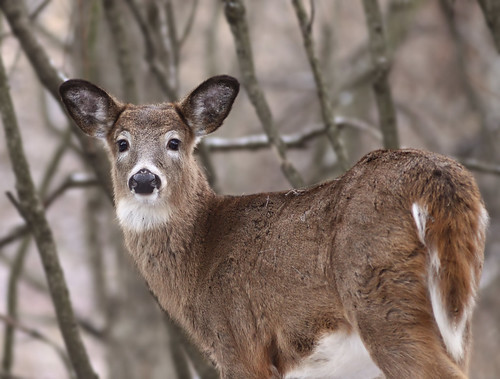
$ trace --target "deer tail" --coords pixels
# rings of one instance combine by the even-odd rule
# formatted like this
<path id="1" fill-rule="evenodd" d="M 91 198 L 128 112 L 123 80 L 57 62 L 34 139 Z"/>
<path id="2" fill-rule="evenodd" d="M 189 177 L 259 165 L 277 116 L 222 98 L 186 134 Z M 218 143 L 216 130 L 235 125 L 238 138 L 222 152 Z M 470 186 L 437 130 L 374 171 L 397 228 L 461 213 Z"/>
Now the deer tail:
<path id="1" fill-rule="evenodd" d="M 468 174 L 460 176 L 464 180 L 459 183 L 441 178 L 427 185 L 435 188 L 427 188 L 421 199 L 412 204 L 412 214 L 416 224 L 418 236 L 428 252 L 427 268 L 427 282 L 430 301 L 434 318 L 447 351 L 454 361 L 460 364 L 467 360 L 466 349 L 467 334 L 478 288 L 483 261 L 485 235 L 488 222 L 488 216 L 473 178 Z"/>

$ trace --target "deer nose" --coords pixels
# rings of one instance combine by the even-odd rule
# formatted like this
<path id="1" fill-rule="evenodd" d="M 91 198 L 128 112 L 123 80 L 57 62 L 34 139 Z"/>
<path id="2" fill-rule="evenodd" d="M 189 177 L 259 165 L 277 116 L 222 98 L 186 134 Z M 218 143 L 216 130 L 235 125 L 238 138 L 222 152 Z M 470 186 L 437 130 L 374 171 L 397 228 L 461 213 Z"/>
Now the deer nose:
<path id="1" fill-rule="evenodd" d="M 154 189 L 159 189 L 161 185 L 161 181 L 159 177 L 147 169 L 141 169 L 129 179 L 128 186 L 129 184 L 129 189 L 137 194 L 146 195 L 153 193 Z"/>

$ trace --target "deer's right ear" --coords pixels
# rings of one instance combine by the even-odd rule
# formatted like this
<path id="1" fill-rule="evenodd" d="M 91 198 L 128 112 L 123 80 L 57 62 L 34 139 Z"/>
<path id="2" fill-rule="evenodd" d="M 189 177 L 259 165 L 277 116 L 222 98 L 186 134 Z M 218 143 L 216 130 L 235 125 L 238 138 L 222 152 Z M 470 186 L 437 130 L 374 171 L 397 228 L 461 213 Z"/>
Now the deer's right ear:
<path id="1" fill-rule="evenodd" d="M 101 138 L 105 138 L 108 132 L 116 120 L 123 109 L 124 105 L 117 101 L 102 89 L 87 81 L 79 79 L 72 79 L 62 83 L 59 89 L 62 100 L 69 114 L 84 133 L 90 136 Z"/>
<path id="2" fill-rule="evenodd" d="M 185 119 L 198 138 L 214 131 L 221 125 L 231 109 L 233 103 L 239 91 L 239 83 L 235 78 L 225 75 L 221 75 L 210 78 L 201 84 L 180 102 L 177 104 Z"/>

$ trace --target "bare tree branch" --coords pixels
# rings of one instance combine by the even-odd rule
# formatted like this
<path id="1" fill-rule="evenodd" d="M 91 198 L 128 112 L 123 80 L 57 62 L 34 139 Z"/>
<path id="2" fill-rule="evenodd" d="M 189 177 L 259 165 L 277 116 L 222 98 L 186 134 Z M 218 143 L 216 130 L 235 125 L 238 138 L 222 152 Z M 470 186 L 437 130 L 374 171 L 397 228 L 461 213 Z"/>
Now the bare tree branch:
<path id="1" fill-rule="evenodd" d="M 7 293 L 7 315 L 13 319 L 17 319 L 17 305 L 18 293 L 17 289 L 18 280 L 20 276 L 31 239 L 30 237 L 25 237 L 17 251 L 9 274 Z M 10 375 L 14 359 L 14 328 L 11 324 L 7 323 L 5 325 L 2 364 L 2 370 Z"/>
<path id="2" fill-rule="evenodd" d="M 466 99 L 472 111 L 477 114 L 481 128 L 480 133 L 483 141 L 482 152 L 483 156 L 491 156 L 496 149 L 495 142 L 490 136 L 491 130 L 495 129 L 495 120 L 490 117 L 487 113 L 485 106 L 481 100 L 474 86 L 470 77 L 467 65 L 467 46 L 461 33 L 455 17 L 453 6 L 448 0 L 440 0 L 439 4 L 445 19 L 445 23 L 449 31 L 451 38 L 454 43 L 454 56 L 458 73 L 456 76 L 458 82 L 461 86 Z M 464 144 L 463 150 L 471 150 L 473 144 Z"/>
<path id="3" fill-rule="evenodd" d="M 479 160 L 467 158 L 468 159 L 458 159 L 464 166 L 471 170 L 478 172 L 487 173 L 489 174 L 500 175 L 500 165 L 496 165 L 491 163 L 479 161 Z"/>
<path id="4" fill-rule="evenodd" d="M 116 0 L 102 0 L 103 2 L 106 18 L 110 28 L 110 33 L 113 40 L 113 44 L 117 53 L 117 61 L 120 72 L 120 75 L 123 87 L 123 92 L 124 100 L 134 103 L 137 103 L 139 99 L 138 96 L 137 84 L 135 78 L 135 74 L 132 67 L 130 52 L 128 46 L 127 31 L 123 24 L 123 19 L 122 8 L 117 4 Z"/>
<path id="5" fill-rule="evenodd" d="M 97 378 L 92 368 L 78 330 L 62 269 L 60 265 L 56 247 L 50 227 L 45 217 L 45 212 L 36 192 L 24 152 L 22 141 L 9 92 L 2 59 L 0 57 L 0 109 L 7 143 L 7 147 L 16 179 L 16 188 L 20 203 L 19 203 L 22 213 L 34 236 L 46 274 L 53 303 L 55 308 L 58 321 L 71 361 L 76 373 L 79 378 Z"/>
<path id="6" fill-rule="evenodd" d="M 314 78 L 316 85 L 324 126 L 326 130 L 326 134 L 337 156 L 338 164 L 344 172 L 348 167 L 347 156 L 343 142 L 340 135 L 340 131 L 334 121 L 332 106 L 332 102 L 328 93 L 318 59 L 315 54 L 314 49 L 314 42 L 312 36 L 312 27 L 314 7 L 312 2 L 311 18 L 308 18 L 303 4 L 301 0 L 291 0 L 297 16 L 302 34 L 305 49 Z"/>
<path id="7" fill-rule="evenodd" d="M 271 143 L 280 163 L 281 169 L 285 176 L 293 187 L 297 188 L 303 186 L 304 182 L 299 173 L 287 158 L 286 147 L 279 135 L 278 131 L 275 125 L 271 111 L 263 92 L 256 77 L 252 52 L 248 28 L 245 16 L 245 8 L 242 0 L 223 0 L 226 18 L 230 26 L 233 35 L 242 78 L 243 85 L 255 109 L 264 129 Z"/>
<path id="8" fill-rule="evenodd" d="M 191 9 L 189 16 L 181 36 L 178 43 L 180 48 L 181 47 L 182 47 L 187 39 L 191 31 L 193 26 L 196 13 L 198 6 L 199 1 L 198 0 L 194 0 Z"/>
<path id="9" fill-rule="evenodd" d="M 399 148 L 399 141 L 396 116 L 391 90 L 388 79 L 388 75 L 390 70 L 390 65 L 384 33 L 383 23 L 380 8 L 377 0 L 363 0 L 363 4 L 368 28 L 372 61 L 376 71 L 376 77 L 373 86 L 375 96 L 379 115 L 381 129 L 384 137 L 384 148 L 395 149 Z"/>
<path id="10" fill-rule="evenodd" d="M 7 311 L 9 316 L 14 319 L 17 319 L 17 284 L 22 273 L 25 259 L 31 240 L 31 236 L 26 236 L 19 247 L 15 255 L 14 261 L 12 263 L 9 275 L 7 294 Z M 48 164 L 41 183 L 39 191 L 40 197 L 44 197 L 47 190 L 65 151 L 71 134 L 69 128 L 62 141 L 55 151 L 52 158 Z M 4 339 L 4 353 L 2 363 L 2 367 L 5 373 L 10 373 L 12 368 L 14 352 L 14 329 L 12 325 L 6 324 Z"/>
<path id="11" fill-rule="evenodd" d="M 65 179 L 59 186 L 44 199 L 43 206 L 46 209 L 67 190 L 75 188 L 84 188 L 99 185 L 99 181 L 93 178 L 89 178 L 84 175 L 74 174 Z M 20 225 L 13 228 L 13 230 L 4 237 L 0 238 L 0 249 L 26 235 L 29 231 L 28 225 Z"/>
<path id="12" fill-rule="evenodd" d="M 65 78 L 65 75 L 58 71 L 52 64 L 44 49 L 37 40 L 33 32 L 32 23 L 27 13 L 24 0 L 0 0 L 0 6 L 8 21 L 11 28 L 21 45 L 39 79 L 57 101 L 59 101 L 59 95 L 58 88 Z M 109 199 L 112 200 L 112 191 L 111 180 L 109 174 L 109 163 L 101 149 L 97 148 L 95 143 L 78 131 L 76 134 L 85 153 L 85 157 L 88 162 L 90 167 L 92 167 L 104 188 Z"/>
<path id="13" fill-rule="evenodd" d="M 66 353 L 58 344 L 54 342 L 49 338 L 44 335 L 37 330 L 29 327 L 17 321 L 11 317 L 1 314 L 0 315 L 0 319 L 4 324 L 17 329 L 21 331 L 29 336 L 34 339 L 41 341 L 49 346 L 54 349 L 54 350 L 61 359 L 64 365 L 67 369 L 70 377 L 74 376 L 72 372 L 71 363 Z M 1 372 L 0 375 L 1 378 L 5 378 L 4 374 L 6 374 L 7 378 L 14 376 L 8 376 L 11 373 Z"/>
<path id="14" fill-rule="evenodd" d="M 177 93 L 176 91 L 169 82 L 167 73 L 166 73 L 164 68 L 158 60 L 153 33 L 149 25 L 143 17 L 138 6 L 134 0 L 126 0 L 127 3 L 141 31 L 145 44 L 145 60 L 149 67 L 151 72 L 157 80 L 160 87 L 170 101 L 177 100 Z"/>
<path id="15" fill-rule="evenodd" d="M 242 150 L 257 150 L 271 147 L 268 136 L 264 134 L 254 135 L 236 138 L 231 138 L 209 137 L 205 139 L 206 146 L 210 151 L 217 152 L 226 152 Z M 323 124 L 319 124 L 310 127 L 299 133 L 280 136 L 288 149 L 297 148 L 304 148 L 308 142 L 315 138 L 323 136 L 326 132 Z M 335 117 L 334 121 L 337 128 L 340 130 L 344 128 L 349 128 L 368 133 L 374 138 L 380 141 L 382 140 L 382 135 L 376 128 L 358 119 L 343 117 Z"/>
<path id="16" fill-rule="evenodd" d="M 500 2 L 497 0 L 478 0 L 479 3 L 485 17 L 488 26 L 492 34 L 493 40 L 496 46 L 497 51 L 500 53 Z"/>
<path id="17" fill-rule="evenodd" d="M 171 0 L 166 0 L 165 7 L 166 21 L 168 33 L 169 49 L 169 53 L 172 58 L 169 62 L 169 67 L 171 76 L 174 83 L 174 88 L 178 89 L 179 83 L 179 69 L 180 49 L 180 45 L 177 32 L 176 19 L 174 12 L 173 6 Z"/>

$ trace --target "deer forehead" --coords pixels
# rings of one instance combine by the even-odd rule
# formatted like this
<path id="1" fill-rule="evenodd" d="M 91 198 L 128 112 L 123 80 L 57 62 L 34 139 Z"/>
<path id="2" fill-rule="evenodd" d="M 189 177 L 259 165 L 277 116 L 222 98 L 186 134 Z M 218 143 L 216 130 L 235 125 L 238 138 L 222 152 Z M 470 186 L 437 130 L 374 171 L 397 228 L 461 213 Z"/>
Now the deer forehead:
<path id="1" fill-rule="evenodd" d="M 187 140 L 194 139 L 194 134 L 178 114 L 174 106 L 170 104 L 162 104 L 158 105 L 128 106 L 121 114 L 116 123 L 113 137 L 114 141 L 126 132 L 133 138 L 139 138 L 146 141 L 158 141 L 158 139 L 167 134 L 172 135 L 173 131 L 180 138 Z"/>

